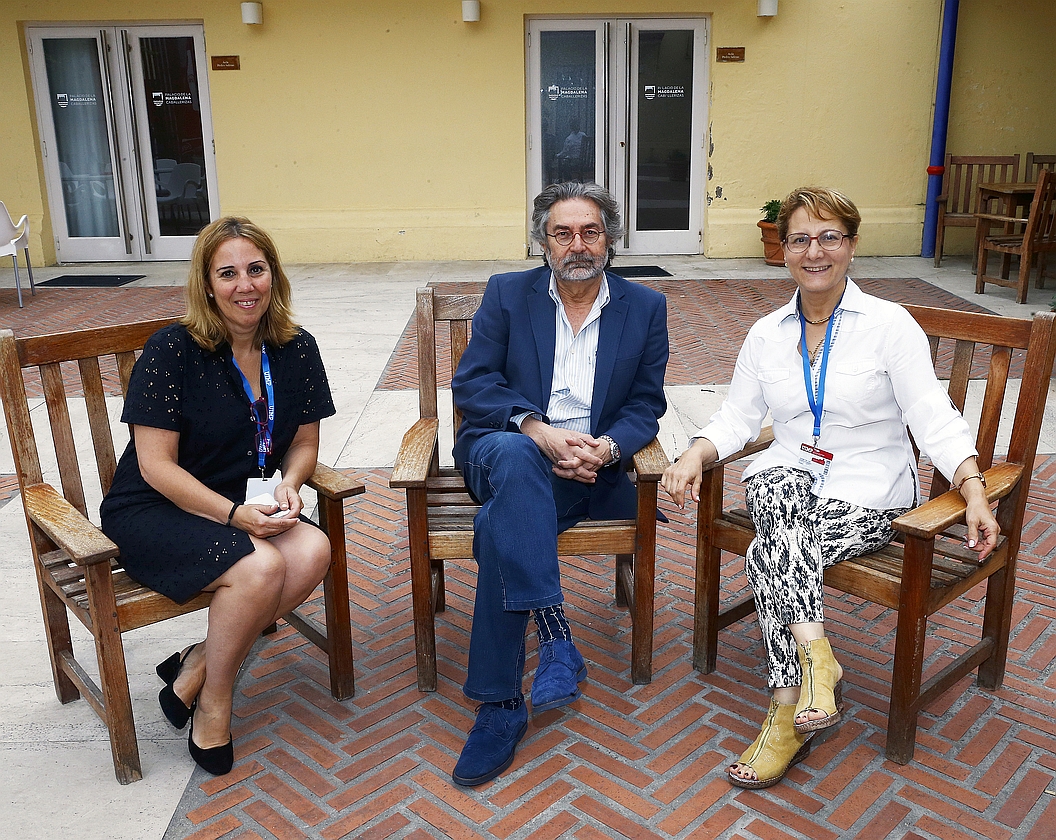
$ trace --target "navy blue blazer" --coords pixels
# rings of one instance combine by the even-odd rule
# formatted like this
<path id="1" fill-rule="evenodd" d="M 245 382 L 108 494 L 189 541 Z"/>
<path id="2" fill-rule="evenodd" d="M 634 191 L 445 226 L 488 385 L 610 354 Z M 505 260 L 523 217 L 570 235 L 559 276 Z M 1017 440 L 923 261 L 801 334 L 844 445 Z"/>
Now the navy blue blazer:
<path id="1" fill-rule="evenodd" d="M 490 279 L 472 325 L 472 336 L 451 383 L 455 402 L 463 415 L 453 452 L 456 465 L 461 469 L 475 440 L 494 431 L 519 431 L 510 418 L 522 412 L 536 412 L 545 417 L 552 386 L 556 329 L 556 305 L 549 293 L 551 270 L 546 265 L 532 270 L 496 275 Z M 590 435 L 608 434 L 620 445 L 622 465 L 601 470 L 590 498 L 590 519 L 634 518 L 636 496 L 625 471 L 626 462 L 656 436 L 666 405 L 663 383 L 669 352 L 665 295 L 607 272 L 610 300 L 601 312 L 590 427 Z"/>

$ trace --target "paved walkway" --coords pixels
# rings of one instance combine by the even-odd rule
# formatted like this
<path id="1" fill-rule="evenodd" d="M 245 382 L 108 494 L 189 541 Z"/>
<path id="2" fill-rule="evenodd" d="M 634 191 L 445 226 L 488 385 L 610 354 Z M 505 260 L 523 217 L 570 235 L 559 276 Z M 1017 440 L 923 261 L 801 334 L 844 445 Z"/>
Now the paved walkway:
<path id="1" fill-rule="evenodd" d="M 159 714 L 153 663 L 202 635 L 203 613 L 127 634 L 125 645 L 146 778 L 123 788 L 113 778 L 106 732 L 86 704 L 58 705 L 51 684 L 21 507 L 16 496 L 0 508 L 0 539 L 10 549 L 1 557 L 0 634 L 7 643 L 0 670 L 5 712 L 0 718 L 0 809 L 4 836 L 101 838 L 212 837 L 834 837 L 1056 837 L 1056 737 L 1056 619 L 1052 557 L 1056 544 L 1056 400 L 1050 398 L 1019 582 L 1019 605 L 1006 685 L 996 695 L 977 690 L 968 679 L 923 713 L 917 759 L 904 769 L 882 760 L 893 624 L 891 614 L 848 598 L 831 599 L 832 632 L 848 675 L 850 707 L 846 722 L 777 788 L 759 793 L 732 790 L 720 770 L 752 737 L 766 706 L 759 634 L 745 621 L 722 633 L 718 671 L 705 677 L 690 668 L 692 522 L 665 504 L 672 523 L 660 531 L 654 682 L 632 687 L 627 674 L 629 621 L 611 602 L 611 569 L 604 558 L 572 558 L 567 567 L 569 610 L 591 670 L 582 701 L 535 718 L 512 769 L 492 784 L 466 792 L 447 779 L 473 714 L 460 690 L 472 604 L 473 564 L 451 564 L 447 612 L 438 619 L 440 691 L 422 695 L 415 687 L 402 498 L 386 484 L 399 436 L 416 414 L 416 396 L 402 370 L 414 289 L 424 283 L 484 279 L 494 271 L 525 267 L 522 263 L 417 263 L 291 267 L 298 315 L 322 345 L 340 413 L 323 424 L 321 459 L 360 476 L 369 491 L 346 506 L 357 679 L 357 697 L 338 705 L 327 694 L 325 667 L 299 637 L 281 632 L 258 645 L 241 678 L 236 706 L 236 769 L 220 780 L 194 772 L 182 741 Z M 676 453 L 724 393 L 731 358 L 748 323 L 791 293 L 786 273 L 755 260 L 643 257 L 632 262 L 664 264 L 675 278 L 651 281 L 669 296 L 674 350 L 661 441 Z M 42 289 L 17 311 L 10 269 L 0 275 L 0 326 L 38 332 L 178 310 L 182 264 L 141 265 L 119 269 L 148 276 L 123 289 Z M 966 260 L 951 258 L 936 272 L 928 259 L 858 259 L 856 277 L 877 278 L 875 290 L 901 300 L 986 308 L 1023 317 L 1047 305 L 1051 292 L 1033 290 L 1027 306 L 1016 305 L 1007 289 L 974 296 Z M 938 668 L 978 618 L 972 609 L 942 614 L 932 635 L 929 668 Z M 37 270 L 38 279 L 73 272 L 111 273 L 113 265 Z M 0 443 L 0 500 L 11 468 L 6 439 Z M 744 583 L 731 573 L 730 592 Z"/>

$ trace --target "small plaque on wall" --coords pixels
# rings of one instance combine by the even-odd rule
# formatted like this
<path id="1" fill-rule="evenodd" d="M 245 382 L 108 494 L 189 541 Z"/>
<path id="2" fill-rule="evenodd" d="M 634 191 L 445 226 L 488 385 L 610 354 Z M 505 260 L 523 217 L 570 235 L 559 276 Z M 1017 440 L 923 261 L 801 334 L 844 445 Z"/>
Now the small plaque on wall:
<path id="1" fill-rule="evenodd" d="M 745 47 L 717 47 L 716 52 L 716 58 L 717 62 L 729 63 L 732 62 L 745 62 Z"/>
<path id="2" fill-rule="evenodd" d="M 240 70 L 240 59 L 239 55 L 220 56 L 215 55 L 211 57 L 211 66 L 213 71 L 224 70 Z"/>

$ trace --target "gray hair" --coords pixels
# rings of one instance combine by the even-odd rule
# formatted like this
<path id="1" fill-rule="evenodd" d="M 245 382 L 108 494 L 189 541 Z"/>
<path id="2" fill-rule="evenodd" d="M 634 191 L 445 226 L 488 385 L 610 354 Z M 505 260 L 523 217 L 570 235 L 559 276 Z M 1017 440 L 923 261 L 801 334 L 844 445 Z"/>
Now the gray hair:
<path id="1" fill-rule="evenodd" d="M 625 233 L 618 203 L 608 190 L 593 182 L 585 183 L 570 182 L 548 186 L 535 198 L 532 217 L 531 234 L 532 239 L 542 244 L 546 244 L 547 225 L 552 207 L 558 202 L 575 199 L 585 199 L 593 202 L 600 211 L 605 232 L 610 243 L 622 237 Z"/>

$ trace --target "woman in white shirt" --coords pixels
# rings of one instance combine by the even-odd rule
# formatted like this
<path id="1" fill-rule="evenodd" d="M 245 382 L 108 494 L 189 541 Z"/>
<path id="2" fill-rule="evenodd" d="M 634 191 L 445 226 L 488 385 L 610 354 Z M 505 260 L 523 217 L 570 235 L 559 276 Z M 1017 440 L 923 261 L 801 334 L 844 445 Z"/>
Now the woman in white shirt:
<path id="1" fill-rule="evenodd" d="M 768 411 L 773 421 L 774 443 L 744 471 L 747 505 L 757 532 L 745 559 L 767 655 L 772 701 L 759 737 L 727 772 L 730 783 L 743 788 L 765 788 L 780 782 L 790 766 L 806 757 L 813 734 L 838 722 L 842 711 L 841 670 L 823 630 L 822 569 L 841 560 L 876 550 L 892 540 L 892 521 L 917 503 L 919 490 L 907 423 L 921 449 L 966 499 L 967 541 L 983 560 L 995 547 L 999 528 L 987 502 L 972 434 L 934 375 L 927 336 L 902 306 L 864 294 L 846 274 L 858 242 L 859 213 L 853 203 L 835 190 L 801 187 L 785 198 L 777 222 L 787 265 L 799 289 L 788 304 L 752 325 L 741 349 L 726 401 L 662 478 L 663 488 L 680 507 L 698 497 L 703 466 L 733 454 L 758 435 Z"/>

